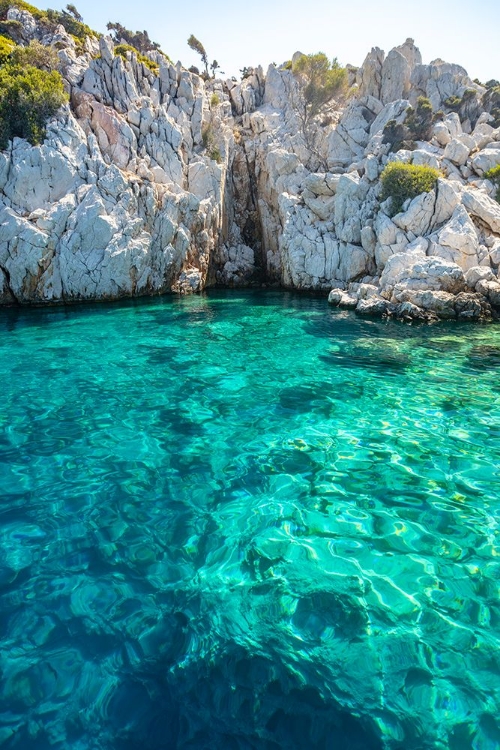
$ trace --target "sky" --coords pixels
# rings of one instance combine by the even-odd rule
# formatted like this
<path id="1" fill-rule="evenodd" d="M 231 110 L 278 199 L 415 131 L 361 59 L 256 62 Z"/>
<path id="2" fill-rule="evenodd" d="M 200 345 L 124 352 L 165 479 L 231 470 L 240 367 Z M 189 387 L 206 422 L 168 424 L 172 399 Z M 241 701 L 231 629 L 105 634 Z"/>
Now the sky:
<path id="1" fill-rule="evenodd" d="M 500 80 L 500 0 L 438 0 L 405 0 L 358 0 L 353 4 L 347 0 L 340 3 L 335 0 L 249 0 L 230 3 L 219 0 L 184 0 L 167 4 L 156 0 L 130 1 L 116 0 L 76 0 L 76 6 L 86 22 L 97 31 L 105 33 L 107 21 L 119 22 L 131 30 L 147 30 L 149 34 L 174 61 L 180 60 L 184 66 L 200 65 L 199 57 L 187 47 L 187 38 L 193 33 L 204 45 L 210 60 L 216 59 L 226 75 L 239 77 L 239 70 L 245 66 L 267 65 L 272 62 L 279 64 L 291 58 L 296 50 L 307 54 L 321 51 L 345 64 L 361 65 L 370 48 L 377 46 L 386 52 L 412 37 L 422 53 L 424 64 L 438 58 L 463 65 L 473 79 L 484 81 L 494 78 Z M 50 7 L 62 9 L 67 3 L 51 1 Z"/>

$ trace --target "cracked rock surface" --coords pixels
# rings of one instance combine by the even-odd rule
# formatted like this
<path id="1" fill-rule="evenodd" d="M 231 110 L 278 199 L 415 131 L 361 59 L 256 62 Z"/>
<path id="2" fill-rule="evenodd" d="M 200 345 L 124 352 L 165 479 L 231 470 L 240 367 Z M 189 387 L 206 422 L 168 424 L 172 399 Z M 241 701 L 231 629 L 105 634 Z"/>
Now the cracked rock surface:
<path id="1" fill-rule="evenodd" d="M 500 207 L 495 198 L 495 187 L 484 175 L 500 162 L 500 129 L 492 127 L 492 117 L 480 106 L 485 89 L 469 79 L 463 68 L 438 61 L 426 66 L 411 39 L 386 55 L 375 47 L 358 70 L 351 68 L 355 94 L 346 105 L 333 101 L 328 117 L 304 131 L 299 114 L 300 91 L 291 71 L 271 65 L 266 74 L 259 67 L 242 81 L 205 81 L 155 52 L 150 54 L 159 67 L 156 75 L 128 51 L 126 59 L 115 55 L 111 39 L 88 40 L 82 52 L 60 26 L 54 36 L 43 36 L 35 17 L 11 8 L 10 15 L 22 24 L 24 43 L 36 38 L 58 49 L 61 70 L 71 101 L 49 125 L 44 143 L 35 147 L 17 137 L 0 156 L 0 303 L 38 304 L 204 290 L 208 285 L 243 286 L 269 282 L 296 289 L 334 291 L 331 303 L 358 307 L 363 314 L 384 314 L 402 304 L 440 315 L 444 306 L 415 293 L 469 294 L 476 299 L 471 317 L 494 316 L 500 294 Z M 380 202 L 380 174 L 389 161 L 435 166 L 443 173 L 434 190 L 406 202 L 401 212 L 392 216 L 390 201 Z M 417 142 L 413 151 L 402 149 L 392 154 L 382 131 L 390 120 L 402 124 L 420 95 L 428 97 L 434 109 L 444 110 L 443 119 L 433 126 L 431 140 Z M 460 112 L 447 112 L 445 101 L 467 92 Z M 375 290 L 368 300 L 359 293 L 366 284 Z M 490 273 L 486 279 L 476 275 L 484 268 Z"/>

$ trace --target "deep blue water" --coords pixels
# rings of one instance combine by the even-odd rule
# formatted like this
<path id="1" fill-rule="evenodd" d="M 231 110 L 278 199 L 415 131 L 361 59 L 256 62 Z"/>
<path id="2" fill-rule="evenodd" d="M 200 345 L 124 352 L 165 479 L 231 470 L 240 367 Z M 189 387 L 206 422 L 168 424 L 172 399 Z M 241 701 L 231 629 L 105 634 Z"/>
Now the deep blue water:
<path id="1" fill-rule="evenodd" d="M 498 750 L 500 746 L 500 327 L 444 324 L 428 327 L 367 320 L 327 306 L 325 299 L 280 292 L 214 292 L 207 295 L 66 308 L 0 310 L 0 362 L 0 745 L 8 749 L 159 750 L 166 748 L 368 750 Z"/>

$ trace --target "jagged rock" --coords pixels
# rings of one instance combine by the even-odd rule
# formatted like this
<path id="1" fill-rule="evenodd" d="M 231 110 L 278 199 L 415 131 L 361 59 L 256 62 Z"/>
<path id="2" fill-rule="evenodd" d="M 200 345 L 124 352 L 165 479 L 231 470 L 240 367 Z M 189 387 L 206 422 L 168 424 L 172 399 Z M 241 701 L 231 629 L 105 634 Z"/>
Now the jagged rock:
<path id="1" fill-rule="evenodd" d="M 323 221 L 326 221 L 334 216 L 335 198 L 334 196 L 329 197 L 324 195 L 316 196 L 308 190 L 304 190 L 302 196 L 305 204 L 315 213 L 317 217 Z"/>
<path id="2" fill-rule="evenodd" d="M 386 300 L 379 297 L 372 297 L 365 299 L 360 299 L 357 304 L 355 309 L 357 314 L 371 316 L 381 316 L 388 312 L 389 304 Z"/>
<path id="3" fill-rule="evenodd" d="M 343 291 L 338 289 L 333 289 L 329 294 L 328 301 L 331 305 L 344 307 L 350 309 L 355 309 L 358 304 L 358 300 L 356 296 L 350 295 Z"/>
<path id="4" fill-rule="evenodd" d="M 378 100 L 370 96 L 366 96 L 358 100 L 353 100 L 349 102 L 335 130 L 329 135 L 327 160 L 329 168 L 349 165 L 353 162 L 361 160 L 370 137 L 370 128 L 383 107 Z"/>
<path id="5" fill-rule="evenodd" d="M 478 295 L 462 292 L 456 296 L 454 305 L 456 314 L 459 320 L 483 320 L 491 317 L 491 309 L 488 303 L 487 303 L 480 297 Z"/>
<path id="6" fill-rule="evenodd" d="M 406 321 L 417 320 L 422 320 L 429 321 L 433 319 L 433 316 L 430 317 L 428 312 L 425 311 L 416 305 L 408 301 L 404 301 L 395 306 L 393 313 L 396 317 Z"/>
<path id="7" fill-rule="evenodd" d="M 485 194 L 477 190 L 465 190 L 462 196 L 462 202 L 469 213 L 481 220 L 495 233 L 500 234 L 500 205 Z"/>
<path id="8" fill-rule="evenodd" d="M 480 151 L 471 160 L 472 167 L 478 175 L 483 176 L 488 170 L 492 169 L 500 164 L 500 147 L 498 148 L 486 148 Z"/>
<path id="9" fill-rule="evenodd" d="M 434 291 L 426 289 L 424 290 L 404 290 L 399 292 L 398 296 L 398 300 L 402 302 L 409 302 L 417 307 L 429 312 L 435 313 L 439 318 L 452 319 L 456 317 L 455 304 L 455 295 L 444 291 Z"/>
<path id="10" fill-rule="evenodd" d="M 87 42 L 83 52 L 61 27 L 48 33 L 30 13 L 16 9 L 26 40 L 37 38 L 59 47 L 60 68 L 71 94 L 71 105 L 48 125 L 46 142 L 35 148 L 16 138 L 11 148 L 0 156 L 0 299 L 26 302 L 117 297 L 168 291 L 195 292 L 214 282 L 230 285 L 253 284 L 258 278 L 296 288 L 321 289 L 350 285 L 343 302 L 391 312 L 404 291 L 434 291 L 458 294 L 464 286 L 463 270 L 500 265 L 493 234 L 500 228 L 500 208 L 489 198 L 494 188 L 487 180 L 473 180 L 473 170 L 482 177 L 490 152 L 500 153 L 500 133 L 488 125 L 488 115 L 474 112 L 472 106 L 460 111 L 471 123 L 462 122 L 455 112 L 434 126 L 432 143 L 419 142 L 416 149 L 390 154 L 383 130 L 390 119 L 402 124 L 419 94 L 434 96 L 434 103 L 463 92 L 470 82 L 463 69 L 436 61 L 425 67 L 412 39 L 387 54 L 374 48 L 359 71 L 351 68 L 349 75 L 357 80 L 359 94 L 342 109 L 336 106 L 306 134 L 298 107 L 299 83 L 291 71 L 271 65 L 266 75 L 257 67 L 242 81 L 204 81 L 178 64 L 174 67 L 158 52 L 151 55 L 160 68 L 157 76 L 130 52 L 117 57 L 110 37 Z M 402 212 L 390 219 L 388 202 L 380 204 L 380 171 L 391 160 L 443 167 L 450 179 L 440 179 L 435 189 L 406 203 Z M 495 280 L 481 271 L 476 284 Z M 219 104 L 210 103 L 215 92 Z"/>
<path id="11" fill-rule="evenodd" d="M 500 282 L 496 280 L 479 280 L 475 287 L 475 291 L 487 298 L 491 305 L 496 308 L 500 308 Z"/>
<path id="12" fill-rule="evenodd" d="M 441 60 L 435 60 L 429 65 L 416 65 L 412 73 L 411 82 L 413 91 L 412 95 L 415 100 L 420 95 L 426 96 L 431 101 L 434 111 L 441 109 L 446 99 L 452 96 L 461 95 L 466 88 L 474 88 L 475 84 L 470 80 L 465 69 L 458 65 L 447 63 Z"/>
<path id="13" fill-rule="evenodd" d="M 437 245 L 432 245 L 429 254 L 446 258 L 454 262 L 466 271 L 478 265 L 478 256 L 479 242 L 478 233 L 467 212 L 462 205 L 457 205 L 451 218 L 438 233 L 436 239 Z"/>
<path id="14" fill-rule="evenodd" d="M 392 49 L 388 54 L 382 65 L 382 81 L 381 85 L 380 98 L 384 105 L 388 104 L 398 99 L 407 98 L 410 88 L 411 67 L 406 57 L 396 49 Z"/>
<path id="15" fill-rule="evenodd" d="M 383 51 L 375 46 L 367 56 L 357 74 L 357 82 L 359 89 L 359 93 L 361 97 L 368 96 L 377 99 L 381 99 L 382 69 L 385 56 Z"/>
<path id="16" fill-rule="evenodd" d="M 382 295 L 385 298 L 397 303 L 403 300 L 402 294 L 409 290 L 421 290 L 445 291 L 455 295 L 464 290 L 465 282 L 463 271 L 457 264 L 439 257 L 427 257 L 418 252 L 418 251 L 407 253 L 399 253 L 389 258 L 380 278 L 380 287 Z"/>
<path id="17" fill-rule="evenodd" d="M 310 173 L 304 181 L 304 187 L 317 196 L 332 196 L 336 193 L 339 180 L 341 176 L 339 175 L 328 173 Z"/>
<path id="18" fill-rule="evenodd" d="M 417 149 L 412 152 L 412 163 L 417 166 L 427 166 L 438 170 L 440 166 L 440 163 L 436 155 L 424 149 Z"/>
<path id="19" fill-rule="evenodd" d="M 469 156 L 470 150 L 463 142 L 455 138 L 446 145 L 443 156 L 457 166 L 465 165 Z"/>
<path id="20" fill-rule="evenodd" d="M 485 281 L 496 280 L 494 275 L 491 269 L 486 267 L 478 266 L 474 266 L 468 270 L 465 274 L 465 280 L 467 284 L 471 289 L 475 289 L 476 286 L 479 281 Z"/>

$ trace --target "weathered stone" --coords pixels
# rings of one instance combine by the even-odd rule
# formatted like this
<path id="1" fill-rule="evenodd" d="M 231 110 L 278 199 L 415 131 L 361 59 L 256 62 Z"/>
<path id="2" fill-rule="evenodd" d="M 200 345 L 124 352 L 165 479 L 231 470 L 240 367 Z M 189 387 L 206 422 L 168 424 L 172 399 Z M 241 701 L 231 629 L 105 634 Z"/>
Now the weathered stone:
<path id="1" fill-rule="evenodd" d="M 382 316 L 387 312 L 389 305 L 387 301 L 379 297 L 372 297 L 365 299 L 360 299 L 357 304 L 355 309 L 357 314 L 371 316 Z"/>
<path id="2" fill-rule="evenodd" d="M 481 220 L 495 233 L 500 234 L 500 205 L 485 194 L 478 190 L 465 190 L 462 196 L 462 202 L 469 213 Z"/>
<path id="3" fill-rule="evenodd" d="M 492 270 L 488 268 L 480 266 L 474 266 L 467 271 L 465 275 L 465 280 L 467 284 L 471 289 L 475 289 L 476 286 L 479 281 L 485 281 L 496 280 Z"/>
<path id="4" fill-rule="evenodd" d="M 500 148 L 486 148 L 480 151 L 471 160 L 472 167 L 477 174 L 483 177 L 487 171 L 500 165 Z"/>
<path id="5" fill-rule="evenodd" d="M 447 159 L 457 166 L 465 165 L 469 156 L 470 148 L 459 140 L 455 138 L 448 143 L 444 151 L 444 158 Z"/>

